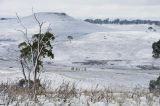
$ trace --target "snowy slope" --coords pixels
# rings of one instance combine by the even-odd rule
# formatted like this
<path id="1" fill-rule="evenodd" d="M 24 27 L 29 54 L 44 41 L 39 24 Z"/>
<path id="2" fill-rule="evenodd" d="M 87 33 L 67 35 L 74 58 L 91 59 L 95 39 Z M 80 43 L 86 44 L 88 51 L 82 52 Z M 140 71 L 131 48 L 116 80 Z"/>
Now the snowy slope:
<path id="1" fill-rule="evenodd" d="M 65 34 L 65 36 L 69 35 L 70 34 L 89 33 L 97 31 L 99 32 L 100 31 L 104 31 L 104 28 L 88 23 L 80 20 L 75 19 L 72 17 L 71 17 L 64 13 L 51 13 L 43 12 L 45 13 L 41 12 L 43 13 L 36 13 L 37 18 L 41 21 L 39 22 L 44 22 L 50 24 L 50 26 L 54 33 L 58 35 L 59 34 Z M 29 26 L 31 28 L 35 27 L 36 23 L 34 19 L 34 16 L 33 15 L 26 17 L 22 18 L 22 20 L 26 26 Z"/>
<path id="2" fill-rule="evenodd" d="M 160 37 L 159 33 L 155 32 L 135 31 L 116 31 L 114 32 L 101 32 L 89 34 L 77 40 L 73 40 L 72 42 L 65 42 L 61 44 L 56 46 L 55 51 L 55 60 L 64 61 L 76 62 L 80 64 L 89 64 L 83 66 L 87 66 L 86 67 L 94 62 L 95 62 L 95 64 L 89 66 L 93 66 L 97 67 L 100 66 L 100 68 L 121 68 L 125 69 L 129 68 L 133 68 L 135 69 L 142 65 L 143 66 L 147 65 L 148 67 L 152 67 L 152 65 L 159 66 L 159 60 L 156 60 L 152 58 L 152 43 L 160 39 Z M 65 50 L 65 53 L 61 52 Z M 98 66 L 96 65 L 99 64 Z"/>
<path id="3" fill-rule="evenodd" d="M 52 30 L 55 34 L 58 42 L 54 47 L 55 60 L 50 60 L 46 59 L 46 69 L 51 71 L 56 70 L 68 70 L 69 72 L 64 71 L 57 73 L 73 79 L 83 80 L 90 83 L 95 82 L 93 85 L 102 82 L 102 85 L 108 85 L 113 82 L 113 85 L 117 85 L 117 81 L 121 81 L 120 85 L 132 87 L 138 84 L 142 84 L 143 86 L 147 87 L 149 80 L 154 79 L 158 75 L 158 71 L 151 71 L 158 67 L 159 69 L 159 60 L 152 59 L 152 49 L 151 47 L 152 43 L 160 39 L 160 35 L 158 27 L 152 26 L 157 29 L 157 32 L 150 31 L 146 28 L 150 27 L 147 25 L 143 25 L 139 26 L 135 25 L 130 26 L 126 25 L 121 26 L 113 25 L 103 26 L 99 26 L 81 21 L 73 18 L 63 13 L 37 13 L 36 15 L 39 20 L 45 22 L 43 29 L 46 30 L 48 27 L 50 23 Z M 19 57 L 19 54 L 17 46 L 24 38 L 22 34 L 15 29 L 22 29 L 16 19 L 9 20 L 0 20 L 0 64 L 1 68 L 3 67 L 18 68 L 18 62 L 14 60 Z M 34 19 L 32 14 L 31 16 L 25 17 L 21 19 L 24 24 L 28 29 L 30 35 L 37 32 L 38 28 L 37 24 Z M 74 39 L 70 42 L 67 38 L 70 34 Z M 78 70 L 83 71 L 89 70 L 89 72 L 74 72 Z M 137 77 L 139 78 L 139 82 L 134 82 Z M 76 70 L 71 70 L 72 67 L 77 68 Z M 137 69 L 144 69 L 142 72 Z M 117 76 L 113 79 L 112 77 Z M 107 69 L 111 68 L 111 70 Z M 94 73 L 91 72 L 94 71 Z"/>
<path id="4" fill-rule="evenodd" d="M 67 37 L 68 36 L 73 36 L 74 38 L 78 38 L 83 35 L 95 32 L 105 31 L 107 29 L 100 26 L 96 26 L 93 24 L 92 24 L 79 20 L 73 18 L 64 13 L 55 13 L 43 12 L 39 12 L 41 13 L 36 13 L 36 16 L 40 22 L 44 22 L 43 28 L 43 32 L 44 31 L 48 30 L 49 25 L 56 37 L 56 42 L 63 41 L 63 42 L 68 40 Z M 8 20 L 0 20 L 0 39 L 1 43 L 0 52 L 0 57 L 5 58 L 12 58 L 14 59 L 18 57 L 18 52 L 17 54 L 18 48 L 17 50 L 17 45 L 25 39 L 25 38 L 19 30 L 23 30 L 22 26 L 19 24 L 17 19 L 12 19 Z M 21 21 L 24 26 L 28 29 L 28 35 L 30 36 L 38 32 L 38 25 L 34 18 L 34 15 L 30 15 L 32 16 L 29 16 L 21 18 Z"/>
<path id="5" fill-rule="evenodd" d="M 72 66 L 76 65 L 71 63 L 81 63 L 77 65 L 85 64 L 91 64 L 88 62 L 96 62 L 101 64 L 97 66 L 93 65 L 91 66 L 102 68 L 121 68 L 125 69 L 130 68 L 136 68 L 139 66 L 149 65 L 150 68 L 152 64 L 158 65 L 157 60 L 152 58 L 152 49 L 151 47 L 152 43 L 160 39 L 159 30 L 157 26 L 151 26 L 158 31 L 154 32 L 148 30 L 149 25 L 105 25 L 99 26 L 92 24 L 79 20 L 73 18 L 64 13 L 59 13 L 41 12 L 39 13 L 35 13 L 40 22 L 44 22 L 43 30 L 45 31 L 49 25 L 56 37 L 56 41 L 57 43 L 54 48 L 55 57 L 54 62 L 60 64 Z M 1 46 L 0 57 L 4 60 L 6 57 L 9 60 L 14 59 L 18 57 L 18 53 L 17 44 L 23 40 L 24 40 L 24 36 L 16 30 L 22 29 L 22 28 L 16 19 L 11 19 L 9 20 L 0 20 L 0 26 L 1 30 L 0 31 L 1 34 L 0 39 Z M 32 16 L 23 17 L 21 20 L 23 24 L 27 27 L 29 32 L 29 36 L 37 32 L 38 28 L 37 22 L 34 19 L 34 15 L 30 15 Z M 67 38 L 67 36 L 73 36 L 74 39 L 70 42 Z"/>
<path id="6" fill-rule="evenodd" d="M 64 13 L 60 13 L 44 12 L 40 12 L 35 14 L 37 18 L 40 22 L 44 22 L 43 29 L 45 32 L 48 27 L 50 27 L 51 28 L 53 33 L 55 33 L 56 36 L 63 38 L 65 38 L 70 35 L 74 36 L 78 36 L 94 32 L 106 31 L 106 28 L 100 27 L 102 26 L 97 26 L 93 24 L 88 23 L 80 20 L 75 19 L 72 17 L 71 17 Z M 22 28 L 18 22 L 17 19 L 11 19 L 9 20 L 1 20 L 0 23 L 0 27 L 1 27 L 4 29 L 0 31 L 2 32 L 14 32 Z M 25 17 L 21 18 L 21 20 L 25 27 L 29 29 L 27 30 L 31 33 L 36 33 L 38 29 L 38 25 L 35 19 L 34 20 L 34 15 L 32 15 Z"/>

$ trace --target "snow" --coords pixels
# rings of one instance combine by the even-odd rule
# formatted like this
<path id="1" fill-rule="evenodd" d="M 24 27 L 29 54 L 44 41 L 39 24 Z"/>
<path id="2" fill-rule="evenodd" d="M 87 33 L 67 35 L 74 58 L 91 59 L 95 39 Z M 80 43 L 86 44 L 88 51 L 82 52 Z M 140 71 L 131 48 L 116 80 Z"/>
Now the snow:
<path id="1" fill-rule="evenodd" d="M 63 81 L 68 82 L 75 83 L 78 90 L 79 89 L 90 89 L 95 88 L 98 84 L 99 88 L 103 88 L 110 87 L 116 89 L 123 89 L 132 90 L 136 87 L 139 86 L 146 89 L 148 88 L 149 81 L 155 79 L 159 74 L 159 59 L 152 59 L 152 43 L 160 39 L 160 34 L 159 27 L 152 25 L 157 31 L 149 31 L 148 28 L 151 25 L 96 25 L 85 22 L 74 18 L 62 13 L 48 13 L 43 12 L 35 14 L 40 21 L 45 21 L 43 29 L 44 32 L 50 24 L 50 26 L 56 37 L 56 43 L 53 50 L 55 55 L 55 60 L 45 59 L 45 69 L 47 72 L 42 74 L 42 79 L 46 80 L 51 81 L 51 85 L 53 89 L 59 86 Z M 22 78 L 22 74 L 21 74 L 17 59 L 19 55 L 19 52 L 17 46 L 20 42 L 24 40 L 24 36 L 16 30 L 22 29 L 17 20 L 15 19 L 11 19 L 9 20 L 0 20 L 0 82 L 4 82 L 8 80 L 13 81 Z M 21 19 L 24 25 L 28 28 L 29 36 L 37 32 L 38 27 L 33 15 L 29 16 Z M 91 105 L 93 106 L 105 106 L 104 102 L 98 102 Z M 69 41 L 66 36 L 73 36 L 73 40 Z M 53 106 L 53 103 L 49 103 L 45 106 Z M 124 106 L 132 106 L 131 104 L 129 105 L 125 102 Z M 116 106 L 116 104 L 111 104 L 111 106 Z"/>
<path id="2" fill-rule="evenodd" d="M 118 75 L 117 80 L 124 79 L 126 74 L 126 80 L 128 76 L 132 78 L 128 81 L 132 80 L 134 84 L 134 79 L 136 79 L 136 73 L 140 77 L 142 81 L 141 81 L 132 85 L 138 85 L 143 83 L 143 79 L 145 80 L 148 79 L 144 85 L 147 86 L 149 80 L 156 77 L 158 75 L 158 71 L 151 72 L 150 68 L 159 67 L 159 60 L 152 59 L 152 43 L 160 39 L 160 35 L 158 31 L 158 27 L 152 25 L 158 32 L 149 31 L 147 28 L 150 26 L 148 25 L 96 25 L 81 21 L 67 15 L 63 13 L 52 13 L 42 12 L 40 13 L 36 13 L 37 18 L 41 21 L 45 22 L 44 25 L 44 30 L 48 28 L 49 24 L 52 30 L 55 34 L 57 36 L 56 43 L 53 50 L 55 55 L 55 60 L 46 59 L 46 64 L 51 67 L 60 67 L 66 69 L 72 67 L 76 67 L 89 70 L 90 69 L 96 73 L 99 74 L 97 79 L 103 75 L 99 73 L 115 72 L 114 71 L 115 68 L 117 72 L 121 72 L 125 74 Z M 17 59 L 19 55 L 17 45 L 25 38 L 21 33 L 16 30 L 22 29 L 17 20 L 15 19 L 11 19 L 7 20 L 0 21 L 1 33 L 0 47 L 0 51 L 1 67 L 10 67 L 19 68 Z M 27 17 L 23 17 L 21 20 L 23 24 L 27 27 L 29 32 L 29 36 L 37 31 L 38 27 L 33 15 Z M 116 80 L 112 81 L 110 81 L 110 77 L 115 76 L 110 73 L 107 78 L 103 77 L 101 79 L 110 83 L 115 84 Z M 140 70 L 144 66 L 149 67 L 148 71 L 144 70 L 142 74 L 136 70 Z M 69 35 L 73 36 L 73 40 L 69 41 L 66 37 Z M 76 73 L 76 74 L 81 73 L 86 73 L 81 71 Z M 146 75 L 146 78 L 144 78 L 140 76 Z M 134 73 L 131 76 L 127 73 Z M 72 73 L 67 77 L 72 77 Z M 152 73 L 154 75 L 149 75 L 148 73 Z M 93 72 L 87 71 L 89 74 Z M 94 73 L 92 77 L 95 78 Z M 120 82 L 126 82 L 123 80 Z M 45 70 L 50 70 L 49 68 Z M 77 76 L 75 74 L 73 76 Z"/>
<path id="3" fill-rule="evenodd" d="M 151 47 L 152 43 L 160 39 L 159 31 L 156 32 L 150 31 L 147 28 L 150 26 L 148 25 L 96 25 L 81 21 L 67 15 L 63 13 L 52 13 L 42 12 L 40 13 L 36 13 L 37 18 L 41 21 L 45 22 L 44 25 L 44 30 L 47 29 L 49 24 L 52 30 L 55 34 L 57 36 L 56 43 L 53 50 L 55 55 L 55 60 L 46 59 L 46 64 L 49 62 L 48 66 L 55 67 L 67 68 L 74 67 L 82 68 L 82 70 L 86 68 L 87 70 L 91 69 L 92 71 L 83 72 L 77 72 L 76 74 L 81 73 L 87 73 L 91 74 L 93 70 L 94 72 L 99 74 L 97 79 L 103 75 L 99 73 L 103 73 L 114 72 L 115 75 L 114 69 L 116 69 L 116 73 L 119 72 L 124 73 L 124 75 L 117 75 L 118 80 L 110 81 L 110 77 L 115 76 L 110 73 L 107 78 L 103 77 L 101 79 L 108 82 L 112 83 L 114 85 L 116 81 L 121 79 L 125 79 L 126 74 L 126 80 L 128 76 L 132 78 L 130 80 L 134 82 L 134 78 L 139 75 L 139 70 L 141 66 L 146 66 L 150 68 L 155 67 L 159 67 L 159 60 L 152 59 L 152 49 Z M 15 19 L 6 20 L 0 21 L 0 26 L 3 30 L 0 30 L 1 34 L 0 38 L 1 38 L 0 44 L 1 48 L 0 53 L 1 61 L 1 67 L 13 67 L 18 68 L 18 61 L 14 62 L 16 61 L 19 55 L 17 46 L 19 42 L 20 42 L 25 38 L 21 33 L 16 30 L 22 29 L 17 20 Z M 36 33 L 38 26 L 35 20 L 33 15 L 27 17 L 23 17 L 21 20 L 23 24 L 27 27 L 29 32 L 29 37 L 32 33 Z M 140 77 L 144 75 L 146 74 L 146 78 L 140 78 L 145 80 L 148 79 L 146 84 L 143 85 L 147 86 L 149 80 L 156 77 L 156 74 L 158 74 L 158 71 L 153 71 L 153 73 L 149 71 L 144 70 L 142 74 L 140 72 Z M 68 34 L 69 35 L 73 36 L 73 40 L 70 42 L 67 38 Z M 143 83 L 143 80 L 138 83 L 132 85 L 138 85 Z M 158 30 L 159 30 L 157 26 L 151 26 Z M 128 73 L 134 73 L 131 77 Z M 72 77 L 72 73 L 67 77 Z M 148 73 L 152 73 L 154 75 L 148 75 Z M 92 77 L 95 78 L 94 73 Z M 120 82 L 126 82 L 123 80 Z M 73 76 L 77 76 L 75 74 Z"/>

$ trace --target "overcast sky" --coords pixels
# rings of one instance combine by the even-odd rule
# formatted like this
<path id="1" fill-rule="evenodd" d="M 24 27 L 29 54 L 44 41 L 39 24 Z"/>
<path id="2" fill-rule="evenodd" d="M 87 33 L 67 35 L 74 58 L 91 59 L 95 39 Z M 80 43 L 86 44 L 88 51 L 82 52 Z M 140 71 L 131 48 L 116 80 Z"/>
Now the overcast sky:
<path id="1" fill-rule="evenodd" d="M 64 12 L 74 17 L 79 18 L 101 18 L 112 17 L 117 18 L 115 17 L 126 18 L 134 18 L 159 19 L 160 21 L 160 0 L 0 0 L 0 17 L 14 17 L 16 12 L 20 14 L 22 16 L 26 16 L 31 14 L 32 12 L 32 7 L 33 7 L 35 12 L 41 12 L 39 11 L 46 12 Z"/>

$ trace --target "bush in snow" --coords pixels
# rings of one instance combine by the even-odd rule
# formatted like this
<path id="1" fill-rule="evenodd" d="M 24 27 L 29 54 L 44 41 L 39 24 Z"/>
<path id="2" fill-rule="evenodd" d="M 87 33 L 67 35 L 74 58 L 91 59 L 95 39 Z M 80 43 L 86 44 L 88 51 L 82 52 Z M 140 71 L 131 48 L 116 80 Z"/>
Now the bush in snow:
<path id="1" fill-rule="evenodd" d="M 26 87 L 26 86 L 29 82 L 29 88 L 33 88 L 34 81 L 33 80 L 29 80 L 21 79 L 20 81 L 19 79 L 18 86 L 21 87 Z M 38 88 L 42 87 L 42 85 L 39 79 L 37 79 L 36 82 L 36 89 L 40 89 Z"/>
<path id="2" fill-rule="evenodd" d="M 150 81 L 149 88 L 150 92 L 155 93 L 160 93 L 160 76 L 156 79 L 158 80 L 152 80 Z"/>
<path id="3" fill-rule="evenodd" d="M 150 81 L 149 88 L 150 92 L 159 92 L 160 94 L 160 76 L 156 79 L 158 80 L 152 80 Z M 160 40 L 158 41 L 153 43 L 152 46 L 153 51 L 152 54 L 153 52 L 153 57 L 156 59 L 160 58 Z"/>
<path id="4" fill-rule="evenodd" d="M 159 58 L 160 56 L 160 40 L 158 41 L 153 43 L 152 46 L 152 50 L 153 48 L 152 55 L 153 53 L 152 57 L 157 58 Z"/>
<path id="5" fill-rule="evenodd" d="M 148 27 L 149 30 L 152 30 L 154 28 L 152 27 Z"/>
<path id="6" fill-rule="evenodd" d="M 68 40 L 71 42 L 72 39 L 73 41 L 73 36 L 67 36 Z"/>

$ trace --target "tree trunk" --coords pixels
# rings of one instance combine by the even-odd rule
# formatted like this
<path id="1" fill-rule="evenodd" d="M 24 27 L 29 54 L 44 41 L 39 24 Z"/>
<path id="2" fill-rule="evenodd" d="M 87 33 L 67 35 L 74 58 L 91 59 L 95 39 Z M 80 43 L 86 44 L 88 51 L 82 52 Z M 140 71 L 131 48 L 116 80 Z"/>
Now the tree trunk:
<path id="1" fill-rule="evenodd" d="M 29 71 L 28 76 L 28 88 L 30 88 L 30 79 L 31 71 Z"/>
<path id="2" fill-rule="evenodd" d="M 22 60 L 20 60 L 20 62 L 22 67 L 22 71 L 25 81 L 25 85 L 27 80 L 26 76 L 23 64 Z"/>
<path id="3" fill-rule="evenodd" d="M 34 73 L 34 83 L 33 88 L 34 98 L 33 98 L 35 102 L 37 98 L 37 85 L 36 87 L 37 83 L 36 85 L 37 75 L 37 68 L 35 68 Z M 35 67 L 37 67 L 36 65 Z"/>

